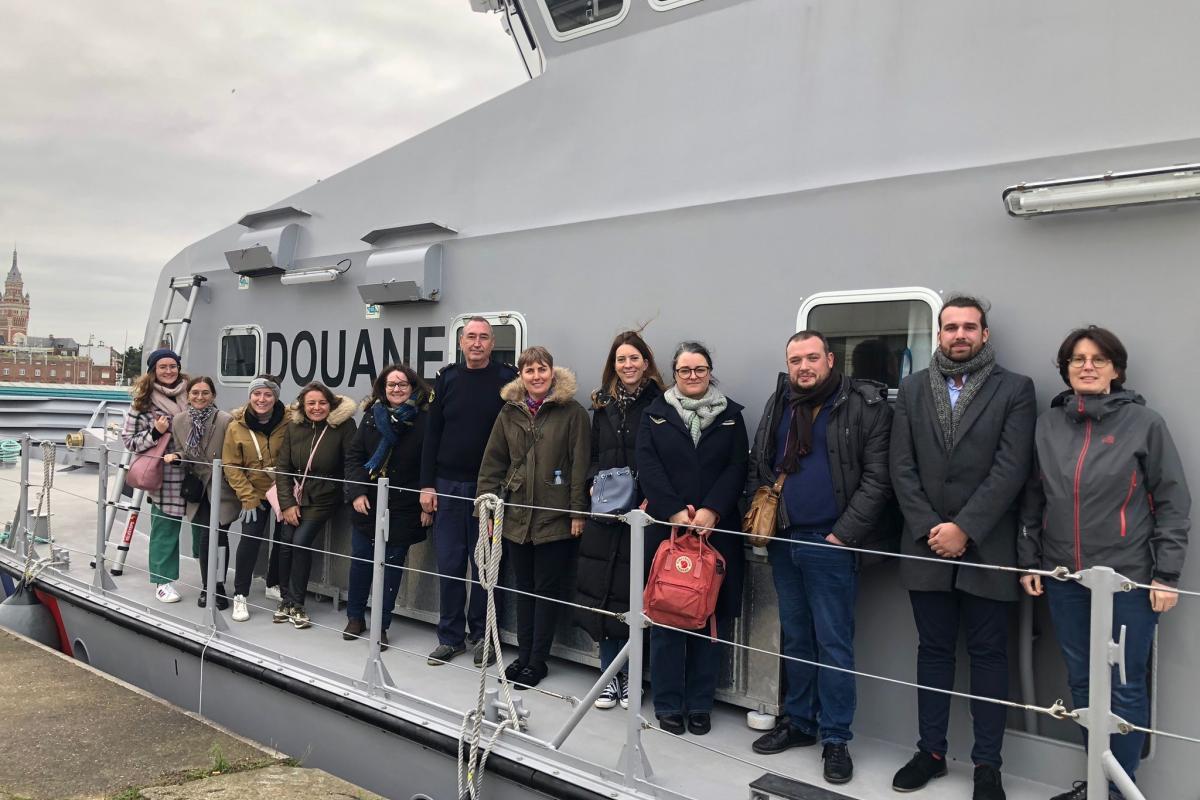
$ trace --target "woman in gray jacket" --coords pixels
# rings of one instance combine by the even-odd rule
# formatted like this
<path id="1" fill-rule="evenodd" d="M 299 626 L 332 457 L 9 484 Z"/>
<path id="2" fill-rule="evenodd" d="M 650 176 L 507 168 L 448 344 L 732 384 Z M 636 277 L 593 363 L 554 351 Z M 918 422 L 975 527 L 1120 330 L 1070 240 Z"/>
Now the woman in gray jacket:
<path id="1" fill-rule="evenodd" d="M 1037 423 L 1035 440 L 1037 463 L 1022 507 L 1023 533 L 1018 542 L 1018 559 L 1021 567 L 1051 569 L 1061 565 L 1075 571 L 1106 565 L 1135 582 L 1153 587 L 1114 594 L 1114 638 L 1125 625 L 1127 683 L 1113 683 L 1112 712 L 1138 727 L 1149 724 L 1148 660 L 1159 615 L 1175 606 L 1178 596 L 1173 590 L 1181 576 L 1190 525 L 1190 496 L 1180 458 L 1162 417 L 1146 407 L 1142 396 L 1124 388 L 1128 354 L 1118 338 L 1108 330 L 1093 326 L 1072 331 L 1060 346 L 1057 360 L 1060 373 L 1070 389 L 1056 397 Z M 1068 681 L 1076 709 L 1089 705 L 1089 660 L 1090 590 L 1075 581 L 1044 580 L 1028 574 L 1020 579 L 1027 594 L 1047 597 L 1054 626 L 1068 671 Z M 1143 746 L 1143 733 L 1113 735 L 1110 749 L 1126 773 L 1134 779 Z M 1088 795 L 1085 782 L 1077 782 L 1073 788 L 1051 800 L 1081 800 Z"/>

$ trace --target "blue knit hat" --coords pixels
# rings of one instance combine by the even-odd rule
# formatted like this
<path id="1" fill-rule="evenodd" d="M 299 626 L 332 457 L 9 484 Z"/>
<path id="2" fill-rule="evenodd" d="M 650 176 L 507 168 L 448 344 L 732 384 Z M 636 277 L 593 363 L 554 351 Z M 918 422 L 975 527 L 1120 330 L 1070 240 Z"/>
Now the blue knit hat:
<path id="1" fill-rule="evenodd" d="M 182 361 L 180 355 L 170 348 L 163 347 L 155 350 L 151 352 L 147 360 L 147 367 L 148 371 L 153 371 L 157 362 L 165 357 L 174 360 L 177 365 L 181 365 Z"/>

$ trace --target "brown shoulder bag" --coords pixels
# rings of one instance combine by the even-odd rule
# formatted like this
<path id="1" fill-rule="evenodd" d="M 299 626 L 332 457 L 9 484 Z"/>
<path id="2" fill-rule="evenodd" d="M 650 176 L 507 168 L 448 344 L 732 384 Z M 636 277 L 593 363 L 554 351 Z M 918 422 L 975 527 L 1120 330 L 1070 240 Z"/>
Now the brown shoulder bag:
<path id="1" fill-rule="evenodd" d="M 761 486 L 755 491 L 749 509 L 743 518 L 742 531 L 750 535 L 750 541 L 753 547 L 765 547 L 775 535 L 777 530 L 778 509 L 783 485 L 788 475 L 781 471 L 774 484 Z"/>

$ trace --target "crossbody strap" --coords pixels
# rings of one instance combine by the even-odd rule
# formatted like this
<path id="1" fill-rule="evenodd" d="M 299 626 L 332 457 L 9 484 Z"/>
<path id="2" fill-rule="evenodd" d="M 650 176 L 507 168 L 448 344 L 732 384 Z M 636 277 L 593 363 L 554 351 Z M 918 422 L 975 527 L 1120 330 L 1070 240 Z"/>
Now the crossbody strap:
<path id="1" fill-rule="evenodd" d="M 328 423 L 317 438 L 316 436 L 314 444 L 311 450 L 302 476 L 299 483 L 297 492 L 302 493 L 307 478 L 316 452 L 325 434 L 329 429 Z"/>

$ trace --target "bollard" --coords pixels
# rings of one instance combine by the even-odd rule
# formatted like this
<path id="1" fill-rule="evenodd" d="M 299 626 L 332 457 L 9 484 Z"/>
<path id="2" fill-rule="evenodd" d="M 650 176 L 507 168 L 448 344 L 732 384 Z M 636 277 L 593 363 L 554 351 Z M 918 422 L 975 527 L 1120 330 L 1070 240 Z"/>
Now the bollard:
<path id="1" fill-rule="evenodd" d="M 383 609 L 386 550 L 390 521 L 388 509 L 388 478 L 380 478 L 378 482 L 375 509 L 376 513 L 371 598 L 371 612 L 369 632 L 369 655 L 364 674 L 369 693 L 375 695 L 382 693 L 386 694 L 386 689 L 396 687 L 382 659 L 381 638 L 384 614 L 391 614 L 391 609 Z"/>

